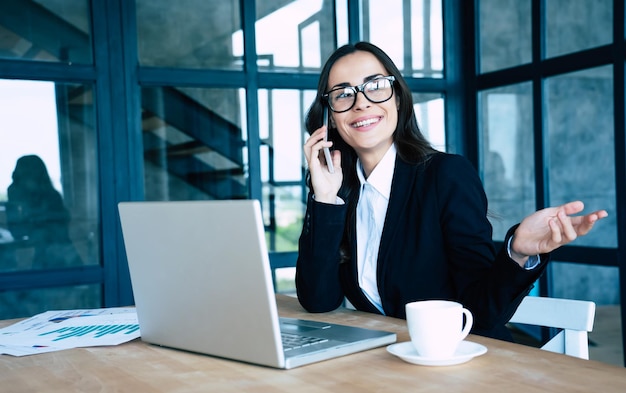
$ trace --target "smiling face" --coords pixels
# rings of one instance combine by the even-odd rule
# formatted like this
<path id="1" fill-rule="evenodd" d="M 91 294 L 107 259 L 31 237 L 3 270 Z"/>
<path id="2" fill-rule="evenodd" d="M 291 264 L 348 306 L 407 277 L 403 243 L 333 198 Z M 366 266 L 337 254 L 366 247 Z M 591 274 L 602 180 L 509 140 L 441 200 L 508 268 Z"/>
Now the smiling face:
<path id="1" fill-rule="evenodd" d="M 374 103 L 369 101 L 361 91 L 356 96 L 356 102 L 350 110 L 340 113 L 332 113 L 332 117 L 339 133 L 343 140 L 352 147 L 363 162 L 364 167 L 370 166 L 370 170 L 380 161 L 393 142 L 393 135 L 398 122 L 397 96 L 382 103 Z M 337 60 L 330 70 L 327 91 L 344 86 L 356 86 L 380 76 L 388 76 L 389 74 L 380 61 L 371 53 L 364 51 L 358 51 L 347 55 Z"/>

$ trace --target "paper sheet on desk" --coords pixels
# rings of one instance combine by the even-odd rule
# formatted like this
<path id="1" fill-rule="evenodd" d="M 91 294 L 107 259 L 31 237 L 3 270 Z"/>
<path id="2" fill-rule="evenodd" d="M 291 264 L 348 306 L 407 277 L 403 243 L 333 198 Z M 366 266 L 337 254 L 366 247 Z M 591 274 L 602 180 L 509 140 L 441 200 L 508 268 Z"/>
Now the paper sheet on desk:
<path id="1" fill-rule="evenodd" d="M 35 316 L 7 327 L 0 330 L 0 354 L 7 354 L 15 356 L 22 356 L 80 347 L 117 345 L 140 337 L 140 333 L 135 308 L 104 308 L 102 309 L 49 311 Z"/>

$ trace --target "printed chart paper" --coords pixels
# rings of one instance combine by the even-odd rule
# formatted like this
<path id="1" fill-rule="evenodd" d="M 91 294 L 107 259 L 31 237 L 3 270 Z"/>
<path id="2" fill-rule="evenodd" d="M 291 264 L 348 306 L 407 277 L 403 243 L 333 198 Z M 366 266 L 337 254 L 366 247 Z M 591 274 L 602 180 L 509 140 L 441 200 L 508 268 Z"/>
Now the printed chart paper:
<path id="1" fill-rule="evenodd" d="M 117 345 L 141 337 L 136 313 L 134 308 L 102 308 L 104 309 L 48 311 L 37 315 L 7 327 L 0 330 L 0 354 L 19 356 L 29 355 L 79 347 L 106 346 Z"/>

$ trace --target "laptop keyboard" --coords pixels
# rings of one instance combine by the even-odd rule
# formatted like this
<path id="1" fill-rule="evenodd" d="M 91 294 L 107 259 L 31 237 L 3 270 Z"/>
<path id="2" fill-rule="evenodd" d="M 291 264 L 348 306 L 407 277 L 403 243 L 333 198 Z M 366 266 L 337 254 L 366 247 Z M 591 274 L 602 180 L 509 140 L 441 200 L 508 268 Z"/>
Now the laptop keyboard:
<path id="1" fill-rule="evenodd" d="M 323 343 L 328 341 L 328 339 L 306 336 L 282 332 L 281 331 L 281 335 L 283 346 L 284 351 L 288 351 L 301 348 Z"/>

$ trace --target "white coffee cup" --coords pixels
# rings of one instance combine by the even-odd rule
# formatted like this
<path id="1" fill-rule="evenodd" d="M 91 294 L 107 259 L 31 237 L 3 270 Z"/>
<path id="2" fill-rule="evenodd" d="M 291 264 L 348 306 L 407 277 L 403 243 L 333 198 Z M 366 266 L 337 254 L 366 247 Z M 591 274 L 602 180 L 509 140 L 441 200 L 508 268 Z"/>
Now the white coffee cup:
<path id="1" fill-rule="evenodd" d="M 473 324 L 473 318 L 471 312 L 459 303 L 453 301 L 437 300 L 427 300 L 407 303 L 405 307 L 407 323 L 411 341 L 419 356 L 435 359 L 445 359 L 453 356 L 460 342 L 466 338 Z M 465 315 L 465 324 L 462 322 Z"/>

